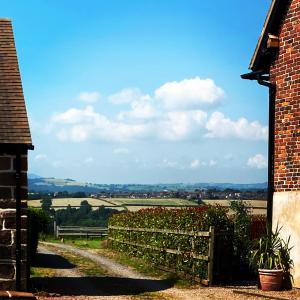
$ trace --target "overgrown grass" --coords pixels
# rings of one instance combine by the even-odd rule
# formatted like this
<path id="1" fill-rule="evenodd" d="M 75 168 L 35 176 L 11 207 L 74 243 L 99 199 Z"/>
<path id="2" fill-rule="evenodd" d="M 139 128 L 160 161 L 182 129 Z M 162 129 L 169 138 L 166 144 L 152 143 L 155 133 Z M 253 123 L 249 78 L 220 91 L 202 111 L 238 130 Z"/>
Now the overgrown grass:
<path id="1" fill-rule="evenodd" d="M 36 267 L 31 267 L 30 270 L 30 276 L 31 278 L 44 277 L 54 277 L 55 275 L 55 270 L 50 268 Z"/>

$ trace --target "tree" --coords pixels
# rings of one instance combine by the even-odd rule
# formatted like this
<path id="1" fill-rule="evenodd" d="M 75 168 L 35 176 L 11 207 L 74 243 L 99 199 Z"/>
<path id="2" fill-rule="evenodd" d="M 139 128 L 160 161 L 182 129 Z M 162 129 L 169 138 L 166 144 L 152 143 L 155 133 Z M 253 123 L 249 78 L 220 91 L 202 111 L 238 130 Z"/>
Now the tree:
<path id="1" fill-rule="evenodd" d="M 50 211 L 52 204 L 52 199 L 49 197 L 44 196 L 41 201 L 41 207 L 43 211 L 50 213 Z"/>
<path id="2" fill-rule="evenodd" d="M 91 205 L 89 204 L 87 200 L 83 200 L 82 202 L 81 200 L 80 207 L 80 212 L 84 215 L 90 214 L 89 213 L 92 209 Z"/>

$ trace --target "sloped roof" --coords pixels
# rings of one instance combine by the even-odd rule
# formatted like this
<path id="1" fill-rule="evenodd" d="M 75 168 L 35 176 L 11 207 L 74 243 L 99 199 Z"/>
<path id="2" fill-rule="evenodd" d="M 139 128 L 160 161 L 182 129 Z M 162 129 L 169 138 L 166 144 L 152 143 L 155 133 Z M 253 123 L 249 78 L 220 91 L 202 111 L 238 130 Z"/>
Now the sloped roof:
<path id="1" fill-rule="evenodd" d="M 8 19 L 0 19 L 0 144 L 21 144 L 26 145 L 30 148 L 32 144 L 30 130 L 27 115 L 21 80 L 13 33 L 11 21 Z"/>
<path id="2" fill-rule="evenodd" d="M 268 34 L 278 35 L 280 28 L 282 20 L 286 12 L 292 1 L 293 0 L 272 0 L 268 13 L 266 17 L 264 25 L 260 36 L 250 63 L 249 68 L 254 71 L 267 70 L 269 67 L 272 56 L 272 52 L 268 50 L 266 46 L 267 44 Z"/>

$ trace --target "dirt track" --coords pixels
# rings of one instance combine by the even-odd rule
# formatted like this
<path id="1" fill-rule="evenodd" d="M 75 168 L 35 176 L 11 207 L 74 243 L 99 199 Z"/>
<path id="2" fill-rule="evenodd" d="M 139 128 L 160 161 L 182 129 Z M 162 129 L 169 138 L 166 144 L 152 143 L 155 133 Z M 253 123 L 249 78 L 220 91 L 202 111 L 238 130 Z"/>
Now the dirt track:
<path id="1" fill-rule="evenodd" d="M 39 279 L 44 291 L 63 295 L 60 300 L 71 300 L 99 299 L 104 300 L 108 299 L 112 300 L 139 299 L 149 300 L 154 299 L 203 300 L 247 300 L 271 299 L 278 300 L 293 300 L 300 299 L 300 290 L 296 290 L 285 292 L 264 292 L 257 290 L 255 286 L 221 287 L 215 287 L 207 288 L 199 287 L 192 289 L 182 289 L 174 288 L 170 282 L 149 277 L 140 274 L 128 267 L 123 266 L 107 258 L 89 251 L 76 248 L 69 245 L 61 244 L 50 244 L 44 243 L 40 249 L 46 265 L 51 265 L 56 271 L 56 276 L 52 278 Z M 86 277 L 79 272 L 76 267 L 60 256 L 53 252 L 55 248 L 51 247 L 51 251 L 47 250 L 47 245 L 55 246 L 59 249 L 67 250 L 92 260 L 103 267 L 107 270 L 107 274 L 100 277 Z M 39 300 L 50 300 L 49 297 L 39 296 Z"/>

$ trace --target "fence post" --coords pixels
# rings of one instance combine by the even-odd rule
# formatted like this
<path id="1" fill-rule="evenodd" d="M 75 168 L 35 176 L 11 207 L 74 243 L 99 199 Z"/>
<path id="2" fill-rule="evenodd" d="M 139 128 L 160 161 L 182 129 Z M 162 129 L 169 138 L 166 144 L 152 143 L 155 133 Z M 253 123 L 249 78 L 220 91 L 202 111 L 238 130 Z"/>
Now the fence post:
<path id="1" fill-rule="evenodd" d="M 59 236 L 59 232 L 60 226 L 56 226 L 56 231 L 55 235 L 56 233 L 56 238 L 60 237 Z"/>
<path id="2" fill-rule="evenodd" d="M 195 251 L 195 242 L 194 238 L 196 237 L 192 236 L 191 239 L 191 246 L 193 258 L 192 259 L 192 276 L 195 277 L 195 261 L 194 257 Z"/>
<path id="3" fill-rule="evenodd" d="M 208 275 L 209 285 L 211 285 L 213 281 L 213 267 L 214 253 L 214 249 L 215 231 L 213 226 L 210 226 L 209 231 L 210 234 L 209 239 L 209 249 L 208 257 L 209 255 L 208 268 Z"/>

